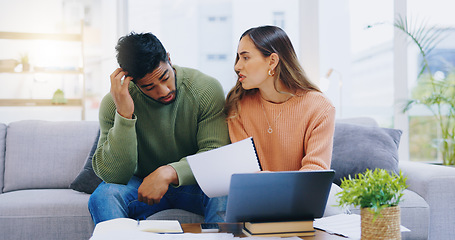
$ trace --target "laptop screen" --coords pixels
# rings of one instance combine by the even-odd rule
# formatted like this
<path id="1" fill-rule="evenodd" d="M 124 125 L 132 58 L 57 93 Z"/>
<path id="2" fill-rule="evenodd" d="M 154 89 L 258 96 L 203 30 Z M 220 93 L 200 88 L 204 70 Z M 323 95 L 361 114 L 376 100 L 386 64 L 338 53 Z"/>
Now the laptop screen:
<path id="1" fill-rule="evenodd" d="M 232 174 L 226 212 L 226 222 L 252 222 L 275 221 L 288 221 L 311 220 L 322 217 L 324 212 L 334 175 L 334 170 L 326 170 L 322 171 L 295 171 L 251 173 Z"/>

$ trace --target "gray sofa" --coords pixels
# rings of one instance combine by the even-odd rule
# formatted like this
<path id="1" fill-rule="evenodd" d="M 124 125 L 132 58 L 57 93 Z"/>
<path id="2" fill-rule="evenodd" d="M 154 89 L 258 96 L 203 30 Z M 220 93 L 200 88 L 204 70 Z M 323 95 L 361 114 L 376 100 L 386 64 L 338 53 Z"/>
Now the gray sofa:
<path id="1" fill-rule="evenodd" d="M 87 169 L 83 168 L 90 158 L 89 154 L 96 141 L 99 123 L 86 121 L 74 122 L 52 122 L 31 120 L 11 123 L 7 125 L 0 123 L 0 239 L 89 239 L 94 228 L 87 206 L 89 194 L 73 190 L 69 186 Z M 413 231 L 403 234 L 404 239 L 439 239 L 455 239 L 455 207 L 451 204 L 455 198 L 455 168 L 407 162 L 400 162 L 399 167 L 408 177 L 409 188 L 406 192 L 402 206 L 402 224 Z M 153 219 L 179 219 L 182 223 L 202 221 L 202 217 L 179 210 L 167 210 L 149 217 Z M 326 210 L 326 215 L 339 213 L 341 209 L 331 206 L 335 200 L 332 195 Z M 336 135 L 344 136 L 342 132 L 337 131 L 346 127 L 337 122 Z M 351 142 L 351 148 L 356 149 L 360 147 Z"/>

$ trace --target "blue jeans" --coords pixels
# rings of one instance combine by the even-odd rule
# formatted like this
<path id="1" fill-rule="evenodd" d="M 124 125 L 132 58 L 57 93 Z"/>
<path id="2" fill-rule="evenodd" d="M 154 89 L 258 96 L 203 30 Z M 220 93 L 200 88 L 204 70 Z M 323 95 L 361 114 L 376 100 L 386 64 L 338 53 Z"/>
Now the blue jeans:
<path id="1" fill-rule="evenodd" d="M 224 222 L 224 220 L 218 213 L 226 210 L 227 197 L 210 198 L 205 195 L 198 185 L 193 185 L 183 186 L 176 188 L 170 186 L 167 192 L 158 204 L 150 205 L 138 201 L 138 189 L 143 180 L 134 176 L 130 180 L 127 185 L 117 184 L 113 184 L 102 182 L 92 194 L 89 200 L 88 207 L 95 225 L 100 222 L 116 218 L 122 218 L 145 219 L 149 216 L 162 210 L 175 208 L 184 210 L 201 215 L 205 216 L 205 222 Z"/>

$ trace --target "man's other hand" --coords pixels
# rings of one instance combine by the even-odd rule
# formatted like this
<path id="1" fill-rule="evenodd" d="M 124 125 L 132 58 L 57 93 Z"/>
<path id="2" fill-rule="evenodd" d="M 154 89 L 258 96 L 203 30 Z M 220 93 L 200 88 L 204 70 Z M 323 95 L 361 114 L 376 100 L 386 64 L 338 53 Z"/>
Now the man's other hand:
<path id="1" fill-rule="evenodd" d="M 162 198 L 167 191 L 170 183 L 178 185 L 178 176 L 174 168 L 170 166 L 166 165 L 160 167 L 146 177 L 144 179 L 138 190 L 138 200 L 145 203 L 151 205 L 159 203 Z"/>
<path id="2" fill-rule="evenodd" d="M 127 73 L 120 68 L 117 68 L 110 76 L 111 83 L 111 87 L 110 92 L 111 94 L 117 109 L 117 112 L 122 116 L 126 118 L 131 119 L 134 112 L 134 103 L 132 98 L 128 90 L 129 83 L 134 78 L 130 77 L 126 77 Z"/>

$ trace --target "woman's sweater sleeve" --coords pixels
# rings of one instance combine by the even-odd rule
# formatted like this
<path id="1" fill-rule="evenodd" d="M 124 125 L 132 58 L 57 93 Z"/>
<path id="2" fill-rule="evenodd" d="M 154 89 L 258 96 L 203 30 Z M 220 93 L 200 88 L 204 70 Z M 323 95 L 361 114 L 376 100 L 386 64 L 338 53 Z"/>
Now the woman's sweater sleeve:
<path id="1" fill-rule="evenodd" d="M 324 111 L 312 121 L 311 127 L 308 128 L 309 133 L 306 134 L 306 138 L 304 142 L 305 155 L 302 160 L 302 166 L 300 170 L 326 170 L 330 169 L 332 152 L 333 146 L 333 138 L 335 123 L 335 108 L 329 104 Z"/>

